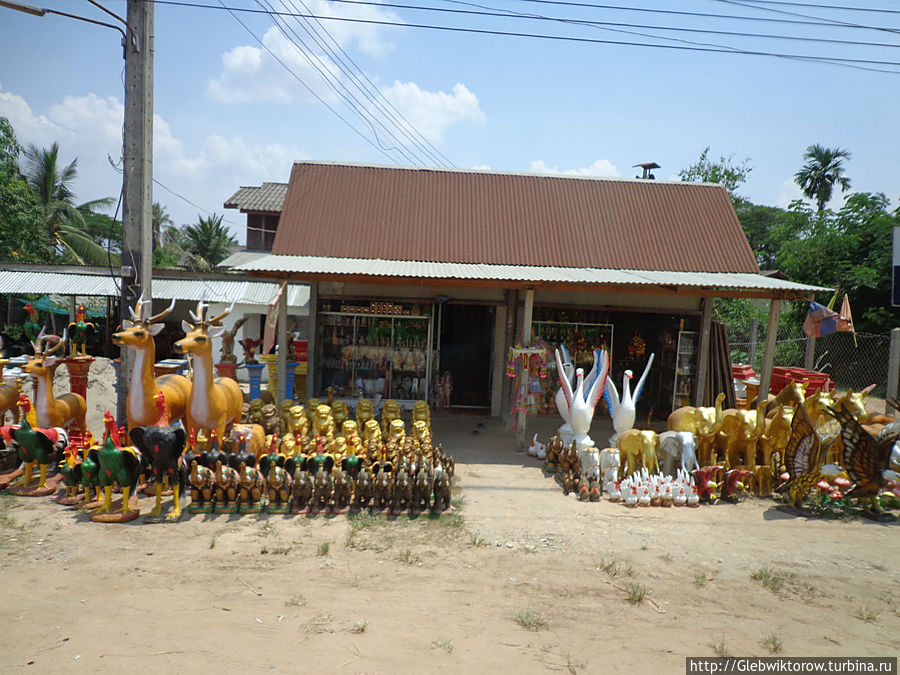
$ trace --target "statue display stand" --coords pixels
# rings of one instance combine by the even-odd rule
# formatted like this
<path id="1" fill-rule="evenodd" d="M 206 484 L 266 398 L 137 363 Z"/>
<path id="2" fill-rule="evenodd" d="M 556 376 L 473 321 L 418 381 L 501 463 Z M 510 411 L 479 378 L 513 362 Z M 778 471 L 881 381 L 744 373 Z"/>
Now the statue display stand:
<path id="1" fill-rule="evenodd" d="M 227 377 L 233 380 L 237 381 L 236 375 L 237 363 L 219 363 L 215 365 L 218 377 Z"/>
<path id="2" fill-rule="evenodd" d="M 305 403 L 306 397 L 306 381 L 308 370 L 308 364 L 304 361 L 300 361 L 297 365 L 293 372 L 294 399 L 301 403 Z"/>
<path id="3" fill-rule="evenodd" d="M 68 370 L 70 385 L 70 391 L 81 396 L 87 401 L 88 383 L 88 376 L 90 368 L 96 358 L 89 356 L 71 356 L 63 360 Z M 70 444 L 80 448 L 84 437 L 85 429 L 81 428 L 77 424 L 73 424 L 67 429 L 69 436 Z"/>
<path id="4" fill-rule="evenodd" d="M 39 486 L 37 476 L 28 482 L 10 486 L 7 490 L 9 494 L 26 497 L 43 497 L 55 494 L 57 492 L 59 483 L 62 479 L 62 475 L 58 473 L 47 478 L 44 486 Z"/>
<path id="5" fill-rule="evenodd" d="M 295 382 L 295 372 L 299 364 L 297 361 L 288 361 L 286 367 L 285 398 L 288 400 L 293 400 L 294 396 Z M 277 374 L 276 376 L 276 386 L 277 384 Z M 275 367 L 277 368 L 277 363 Z"/>
<path id="6" fill-rule="evenodd" d="M 122 499 L 120 498 L 112 502 L 111 512 L 106 512 L 94 513 L 89 517 L 93 522 L 110 523 L 126 523 L 137 519 L 140 515 L 140 513 L 137 495 L 131 495 L 129 499 L 129 511 L 123 513 L 121 510 L 122 504 Z M 90 508 L 91 504 L 85 507 Z"/>
<path id="7" fill-rule="evenodd" d="M 268 367 L 267 374 L 267 387 L 268 391 L 273 392 L 277 391 L 277 354 L 267 354 L 259 357 L 260 360 Z"/>
<path id="8" fill-rule="evenodd" d="M 262 370 L 266 367 L 265 364 L 256 362 L 247 362 L 242 365 L 248 370 L 249 388 L 249 400 L 260 399 L 261 391 Z"/>

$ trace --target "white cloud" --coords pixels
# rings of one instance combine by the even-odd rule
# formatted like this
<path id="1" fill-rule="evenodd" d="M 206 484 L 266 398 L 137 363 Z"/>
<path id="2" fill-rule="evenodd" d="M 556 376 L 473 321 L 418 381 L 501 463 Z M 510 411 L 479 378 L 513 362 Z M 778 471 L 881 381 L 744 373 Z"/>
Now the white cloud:
<path id="1" fill-rule="evenodd" d="M 550 167 L 542 160 L 536 160 L 531 162 L 530 171 L 538 173 L 603 177 L 619 177 L 620 174 L 616 166 L 606 159 L 601 159 L 594 161 L 591 165 L 582 168 L 561 170 L 555 167 Z"/>
<path id="2" fill-rule="evenodd" d="M 452 125 L 466 122 L 483 123 L 486 117 L 480 108 L 477 96 L 461 83 L 455 85 L 451 93 L 439 91 L 433 92 L 423 90 L 414 82 L 402 83 L 396 80 L 393 85 L 382 90 L 383 94 L 414 128 L 418 130 L 427 140 L 436 143 L 441 140 L 445 131 Z"/>
<path id="3" fill-rule="evenodd" d="M 164 203 L 176 224 L 195 222 L 200 209 L 222 213 L 224 201 L 241 185 L 259 184 L 264 181 L 287 181 L 292 161 L 307 157 L 301 149 L 275 143 L 257 144 L 240 137 L 229 137 L 211 132 L 196 151 L 188 151 L 162 116 L 154 115 L 154 178 L 194 203 L 190 204 L 154 184 L 154 200 Z M 21 145 L 33 144 L 45 147 L 56 141 L 60 146 L 60 161 L 66 164 L 78 157 L 78 177 L 74 186 L 77 201 L 81 202 L 109 196 L 117 197 L 121 186 L 121 173 L 110 165 L 107 156 L 118 162 L 122 152 L 122 128 L 124 107 L 115 97 L 101 98 L 91 93 L 84 96 L 67 96 L 61 102 L 50 105 L 45 115 L 35 112 L 23 97 L 0 89 L 0 116 L 9 117 Z M 241 226 L 236 231 L 243 232 L 244 216 L 228 210 L 225 219 Z"/>
<path id="4" fill-rule="evenodd" d="M 336 95 L 323 81 L 323 74 L 333 79 L 340 79 L 340 69 L 327 58 L 307 51 L 303 52 L 283 35 L 277 27 L 271 27 L 263 37 L 263 43 L 273 54 L 254 46 L 238 46 L 222 55 L 222 71 L 218 78 L 207 83 L 207 93 L 212 99 L 225 103 L 273 103 L 286 104 L 315 101 L 315 96 L 300 82 L 304 83 L 318 96 L 328 101 L 336 101 Z M 278 61 L 284 62 L 291 72 L 287 71 Z"/>
<path id="5" fill-rule="evenodd" d="M 783 208 L 787 208 L 791 202 L 800 199 L 807 201 L 802 191 L 792 177 L 784 180 L 781 186 L 776 202 L 776 206 Z"/>

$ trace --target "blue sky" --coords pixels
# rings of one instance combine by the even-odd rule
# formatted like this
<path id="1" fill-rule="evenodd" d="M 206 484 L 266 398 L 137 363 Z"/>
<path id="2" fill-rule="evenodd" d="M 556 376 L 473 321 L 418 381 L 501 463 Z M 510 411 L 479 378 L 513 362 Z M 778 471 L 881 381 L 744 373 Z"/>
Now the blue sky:
<path id="1" fill-rule="evenodd" d="M 812 142 L 853 152 L 845 167 L 855 190 L 886 193 L 895 205 L 900 197 L 900 174 L 896 168 L 899 65 L 867 66 L 897 71 L 893 74 L 791 59 L 520 38 L 328 21 L 317 27 L 318 35 L 337 44 L 378 90 L 433 147 L 430 155 L 419 147 L 381 152 L 377 145 L 392 145 L 386 130 L 373 131 L 330 89 L 290 39 L 300 40 L 265 14 L 237 14 L 293 71 L 287 72 L 228 11 L 157 4 L 155 11 L 155 178 L 181 197 L 155 185 L 153 198 L 166 206 L 177 225 L 196 221 L 198 211 L 217 211 L 238 186 L 288 180 L 292 161 L 304 159 L 435 166 L 434 154 L 457 167 L 519 172 L 567 172 L 632 178 L 636 162 L 657 161 L 656 178 L 671 179 L 710 146 L 710 155 L 748 159 L 753 169 L 741 193 L 756 203 L 784 206 L 801 194 L 791 180 Z M 124 67 L 118 32 L 50 14 L 40 19 L 0 7 L 0 116 L 10 117 L 22 144 L 59 142 L 64 162 L 78 156 L 80 177 L 75 187 L 79 201 L 118 194 L 122 179 L 107 159 L 120 157 Z M 811 20 L 778 12 L 790 12 L 877 28 L 900 28 L 900 14 L 844 11 L 746 0 L 610 1 L 606 8 L 506 0 L 479 0 L 479 8 L 574 19 L 860 41 L 868 45 L 830 44 L 691 33 L 664 33 L 682 40 L 749 50 L 900 62 L 900 37 L 896 32 L 844 26 L 827 27 L 608 9 L 608 5 L 775 19 Z M 618 31 L 555 21 L 445 14 L 392 7 L 304 0 L 314 14 L 583 37 L 598 40 L 684 44 L 634 34 L 664 34 L 659 30 L 618 26 Z M 297 24 L 289 23 L 306 42 L 305 53 L 340 85 L 353 86 L 345 64 L 313 43 Z M 85 0 L 28 0 L 33 4 L 103 20 L 110 18 Z M 474 3 L 400 0 L 400 4 L 475 11 Z M 268 6 L 305 12 L 301 0 L 268 0 Z M 233 210 L 224 212 L 243 242 L 243 217 Z M 354 127 L 355 132 L 298 82 L 299 78 Z M 257 0 L 222 0 L 226 6 L 259 9 Z M 897 9 L 891 0 L 864 0 L 867 8 Z M 106 0 L 104 5 L 124 17 L 124 1 Z"/>

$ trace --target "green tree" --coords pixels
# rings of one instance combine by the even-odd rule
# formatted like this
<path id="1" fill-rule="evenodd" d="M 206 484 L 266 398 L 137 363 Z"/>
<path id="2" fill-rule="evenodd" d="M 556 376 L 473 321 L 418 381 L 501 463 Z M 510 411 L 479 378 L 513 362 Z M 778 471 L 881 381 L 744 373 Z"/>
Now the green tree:
<path id="1" fill-rule="evenodd" d="M 108 254 L 105 248 L 92 239 L 85 229 L 85 216 L 94 213 L 97 208 L 111 204 L 112 198 L 97 199 L 75 206 L 72 186 L 77 176 L 77 158 L 64 167 L 59 164 L 59 144 L 53 143 L 49 149 L 30 145 L 25 152 L 25 176 L 40 205 L 44 227 L 51 246 L 65 261 L 80 264 L 102 265 L 108 263 Z"/>
<path id="2" fill-rule="evenodd" d="M 46 261 L 49 255 L 49 247 L 45 238 L 36 226 L 41 222 L 41 212 L 38 202 L 19 169 L 18 160 L 23 151 L 16 139 L 13 127 L 7 118 L 0 116 L 0 261 L 17 262 L 35 262 Z"/>
<path id="3" fill-rule="evenodd" d="M 208 217 L 198 216 L 198 223 L 194 225 L 188 225 L 183 228 L 185 248 L 192 258 L 192 265 L 195 269 L 210 270 L 229 255 L 231 247 L 238 243 L 227 227 L 222 224 L 223 216 L 214 213 Z"/>
<path id="4" fill-rule="evenodd" d="M 155 249 L 162 245 L 162 232 L 165 227 L 174 225 L 174 223 L 169 215 L 165 206 L 157 202 L 153 202 L 152 207 L 152 228 L 153 248 Z"/>
<path id="5" fill-rule="evenodd" d="M 697 162 L 679 172 L 678 176 L 684 181 L 717 183 L 723 185 L 733 198 L 737 197 L 736 190 L 745 183 L 752 169 L 749 157 L 739 163 L 735 162 L 732 155 L 728 157 L 722 156 L 716 162 L 709 158 L 709 145 L 702 152 Z"/>
<path id="6" fill-rule="evenodd" d="M 838 148 L 830 149 L 818 144 L 814 144 L 809 146 L 804 154 L 805 165 L 794 176 L 795 182 L 799 185 L 806 196 L 815 201 L 819 212 L 824 211 L 826 205 L 832 197 L 834 185 L 840 186 L 842 193 L 850 189 L 850 181 L 844 174 L 843 160 L 850 159 L 851 155 L 849 151 Z"/>

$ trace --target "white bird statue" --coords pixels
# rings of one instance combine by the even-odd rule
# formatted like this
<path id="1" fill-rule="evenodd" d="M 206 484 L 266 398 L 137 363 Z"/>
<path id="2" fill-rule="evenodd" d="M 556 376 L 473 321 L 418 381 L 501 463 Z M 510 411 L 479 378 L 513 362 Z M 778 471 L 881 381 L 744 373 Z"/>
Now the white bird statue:
<path id="1" fill-rule="evenodd" d="M 636 412 L 636 404 L 641 394 L 646 379 L 656 353 L 651 353 L 645 369 L 632 394 L 630 384 L 633 374 L 631 370 L 625 370 L 623 376 L 623 387 L 621 401 L 617 389 L 609 376 L 607 374 L 607 382 L 604 393 L 604 397 L 611 415 L 615 432 L 610 438 L 610 445 L 615 446 L 618 435 L 634 427 Z"/>
<path id="2" fill-rule="evenodd" d="M 555 350 L 555 354 L 561 387 L 565 396 L 570 424 L 579 450 L 586 447 L 593 447 L 594 443 L 588 435 L 596 404 L 602 395 L 608 378 L 608 358 L 605 351 L 599 350 L 599 359 L 595 353 L 596 363 L 599 367 L 598 373 L 588 391 L 584 387 L 584 371 L 580 368 L 576 370 L 577 387 L 573 393 L 571 384 L 565 376 L 564 368 L 559 350 Z"/>
<path id="3" fill-rule="evenodd" d="M 562 384 L 555 395 L 555 402 L 560 415 L 565 422 L 559 428 L 560 439 L 563 441 L 564 446 L 569 446 L 574 439 L 574 434 L 570 423 L 569 414 L 569 407 Z M 562 369 L 558 371 L 560 379 L 564 378 L 572 386 L 575 368 L 572 362 L 568 351 L 564 345 L 560 345 L 563 357 L 561 360 L 562 365 Z"/>

